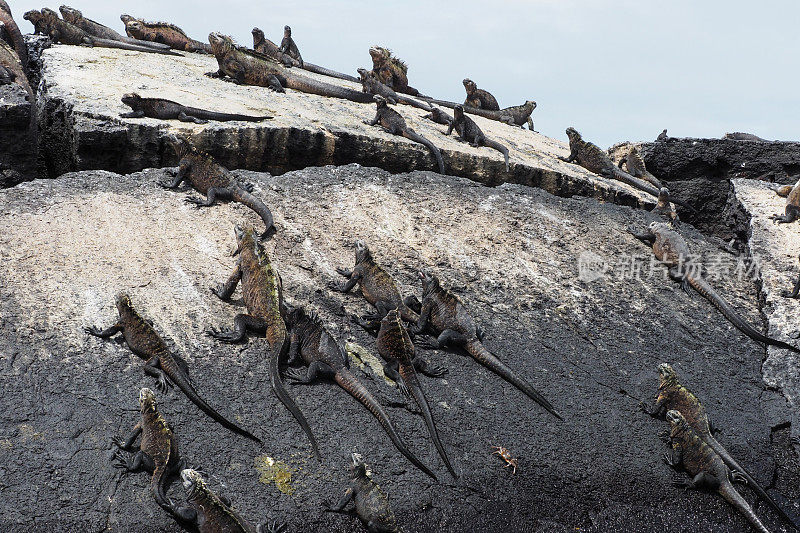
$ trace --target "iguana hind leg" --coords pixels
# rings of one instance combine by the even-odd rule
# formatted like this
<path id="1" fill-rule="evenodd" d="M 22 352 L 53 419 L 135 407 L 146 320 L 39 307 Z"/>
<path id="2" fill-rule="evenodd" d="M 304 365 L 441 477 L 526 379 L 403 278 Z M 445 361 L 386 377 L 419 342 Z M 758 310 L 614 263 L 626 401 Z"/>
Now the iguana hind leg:
<path id="1" fill-rule="evenodd" d="M 207 124 L 209 121 L 205 119 L 201 119 L 187 114 L 185 112 L 181 111 L 178 116 L 177 119 L 182 122 L 192 122 L 198 124 Z"/>
<path id="2" fill-rule="evenodd" d="M 324 377 L 332 377 L 335 373 L 331 367 L 325 363 L 320 361 L 313 361 L 306 369 L 300 368 L 290 368 L 285 371 L 284 375 L 294 383 L 297 384 L 308 384 L 312 383 L 318 379 Z"/>
<path id="3" fill-rule="evenodd" d="M 223 342 L 232 343 L 240 342 L 245 338 L 247 331 L 251 331 L 261 335 L 265 335 L 267 328 L 267 324 L 263 319 L 245 314 L 239 314 L 234 319 L 234 326 L 233 330 L 226 331 L 212 327 L 208 332 L 209 335 Z"/>
<path id="4" fill-rule="evenodd" d="M 231 193 L 228 188 L 216 187 L 210 187 L 207 192 L 205 200 L 193 197 L 188 197 L 184 200 L 188 203 L 194 204 L 198 207 L 212 207 L 218 198 L 226 200 L 230 199 Z"/>
<path id="5" fill-rule="evenodd" d="M 447 368 L 432 364 L 419 356 L 416 356 L 412 361 L 414 368 L 419 372 L 429 377 L 437 378 L 442 377 L 450 371 Z"/>

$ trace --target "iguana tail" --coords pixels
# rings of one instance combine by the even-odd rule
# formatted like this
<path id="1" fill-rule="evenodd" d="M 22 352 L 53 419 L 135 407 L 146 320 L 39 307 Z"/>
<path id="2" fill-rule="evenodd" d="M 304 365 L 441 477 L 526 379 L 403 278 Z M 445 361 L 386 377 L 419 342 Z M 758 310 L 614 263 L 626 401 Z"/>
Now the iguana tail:
<path id="1" fill-rule="evenodd" d="M 658 198 L 660 190 L 645 180 L 637 178 L 628 173 L 621 170 L 622 169 L 615 168 L 613 172 L 613 176 L 608 176 L 623 182 L 633 187 L 648 193 Z M 683 207 L 695 213 L 696 213 L 696 209 L 687 203 L 671 197 L 668 200 L 675 204 Z"/>
<path id="2" fill-rule="evenodd" d="M 718 490 L 719 494 L 742 514 L 755 529 L 761 533 L 771 533 L 761 522 L 755 513 L 744 498 L 737 492 L 729 480 L 726 479 L 721 481 L 721 484 Z"/>
<path id="3" fill-rule="evenodd" d="M 257 213 L 265 224 L 265 230 L 261 236 L 262 239 L 268 237 L 276 231 L 274 224 L 273 216 L 270 209 L 259 199 L 241 187 L 236 186 L 232 188 L 232 199 L 248 207 Z"/>
<path id="4" fill-rule="evenodd" d="M 360 79 L 356 77 L 345 74 L 335 71 L 310 63 L 304 62 L 302 68 L 311 72 L 349 81 L 360 83 Z"/>
<path id="5" fill-rule="evenodd" d="M 413 98 L 407 96 L 399 93 L 397 93 L 397 98 L 399 102 L 427 111 L 432 111 L 432 107 L 426 102 Z"/>
<path id="6" fill-rule="evenodd" d="M 286 76 L 286 87 L 303 92 L 322 96 L 340 98 L 356 102 L 365 103 L 374 103 L 373 96 L 363 92 L 322 82 L 292 73 L 290 76 Z"/>
<path id="7" fill-rule="evenodd" d="M 151 478 L 151 490 L 154 498 L 157 504 L 166 510 L 171 513 L 173 510 L 173 504 L 166 494 L 167 472 L 166 473 L 167 465 L 156 465 Z"/>
<path id="8" fill-rule="evenodd" d="M 418 468 L 435 480 L 437 479 L 434 473 L 428 469 L 425 465 L 410 452 L 392 424 L 386 413 L 370 393 L 352 374 L 348 369 L 343 367 L 336 372 L 334 378 L 338 384 L 362 404 L 374 415 L 399 451 L 412 463 Z"/>
<path id="9" fill-rule="evenodd" d="M 187 107 L 188 113 L 193 116 L 202 119 L 218 121 L 237 121 L 258 122 L 274 118 L 271 116 L 254 116 L 239 114 L 224 113 L 191 107 Z"/>
<path id="10" fill-rule="evenodd" d="M 13 43 L 14 48 L 21 63 L 23 68 L 27 76 L 29 60 L 27 46 L 20 30 L 13 18 L 10 7 L 5 0 L 0 0 L 0 22 L 2 22 Z"/>
<path id="11" fill-rule="evenodd" d="M 154 53 L 166 55 L 182 56 L 182 54 L 171 50 L 157 49 L 151 47 L 125 43 L 118 41 L 99 38 L 92 38 L 93 45 L 98 47 L 115 48 L 150 53 Z"/>
<path id="12" fill-rule="evenodd" d="M 537 391 L 526 381 L 520 378 L 505 364 L 487 350 L 477 338 L 473 338 L 464 345 L 465 350 L 477 361 L 502 378 L 516 387 L 540 405 L 559 420 L 563 420 L 560 414 L 556 412 L 551 404 Z"/>
<path id="13" fill-rule="evenodd" d="M 435 446 L 447 469 L 456 480 L 459 477 L 451 464 L 444 447 L 440 439 L 427 401 L 424 395 L 414 368 L 412 364 L 401 362 L 399 366 L 399 372 L 420 409 L 422 413 L 425 423 Z"/>
<path id="14" fill-rule="evenodd" d="M 747 471 L 742 468 L 734 458 L 730 456 L 726 449 L 712 436 L 708 436 L 707 443 L 720 457 L 732 471 L 738 472 L 745 477 L 747 484 L 756 494 L 779 514 L 785 521 L 793 526 L 796 530 L 800 530 L 800 528 L 794 521 L 774 500 L 752 477 Z"/>
<path id="15" fill-rule="evenodd" d="M 440 151 L 433 143 L 410 128 L 407 128 L 402 135 L 411 140 L 424 145 L 431 151 L 436 159 L 440 175 L 441 174 L 445 174 L 443 159 Z"/>
<path id="16" fill-rule="evenodd" d="M 484 146 L 492 148 L 500 152 L 504 155 L 506 172 L 510 171 L 509 170 L 509 153 L 508 148 L 496 141 L 486 138 L 484 138 L 483 143 Z"/>
<path id="17" fill-rule="evenodd" d="M 143 46 L 160 50 L 170 50 L 171 47 L 167 44 L 162 43 L 153 41 L 142 40 L 126 36 L 120 36 L 119 40 L 126 43 L 131 44 Z"/>
<path id="18" fill-rule="evenodd" d="M 270 366 L 270 380 L 272 389 L 278 398 L 296 419 L 308 437 L 314 453 L 318 460 L 322 461 L 317 442 L 305 417 L 294 400 L 289 394 L 284 385 L 281 379 L 280 372 L 280 365 L 285 356 L 288 353 L 289 343 L 288 339 L 285 334 L 283 340 L 276 343 L 271 355 Z"/>
<path id="19" fill-rule="evenodd" d="M 766 336 L 759 332 L 751 326 L 715 291 L 707 281 L 701 277 L 689 276 L 687 274 L 686 278 L 693 288 L 716 307 L 736 328 L 754 340 L 765 344 L 770 345 L 800 353 L 800 349 L 789 344 Z"/>

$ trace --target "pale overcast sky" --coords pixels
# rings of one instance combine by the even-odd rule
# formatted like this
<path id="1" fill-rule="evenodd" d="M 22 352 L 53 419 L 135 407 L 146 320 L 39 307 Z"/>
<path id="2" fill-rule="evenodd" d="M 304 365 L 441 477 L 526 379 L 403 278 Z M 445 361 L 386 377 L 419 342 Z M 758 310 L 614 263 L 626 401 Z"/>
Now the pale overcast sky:
<path id="1" fill-rule="evenodd" d="M 800 72 L 797 65 L 800 54 L 800 1 L 644 0 L 516 0 L 437 2 L 370 0 L 282 2 L 246 0 L 198 1 L 121 1 L 73 0 L 84 15 L 124 33 L 119 17 L 122 12 L 148 20 L 165 20 L 179 25 L 192 37 L 204 41 L 211 30 L 230 34 L 242 44 L 252 46 L 250 30 L 259 25 L 273 41 L 280 43 L 283 25 L 289 24 L 305 60 L 354 75 L 357 67 L 371 65 L 367 47 L 376 43 L 390 48 L 409 64 L 409 83 L 428 95 L 463 102 L 462 78 L 469 77 L 496 96 L 502 108 L 531 99 L 539 103 L 534 115 L 537 131 L 566 141 L 565 128 L 573 125 L 589 139 L 605 147 L 622 140 L 652 140 L 666 127 L 672 136 L 718 137 L 729 131 L 747 131 L 769 139 L 794 140 L 800 139 Z M 31 24 L 21 18 L 25 10 L 43 7 L 39 2 L 9 0 L 22 31 L 32 32 Z"/>

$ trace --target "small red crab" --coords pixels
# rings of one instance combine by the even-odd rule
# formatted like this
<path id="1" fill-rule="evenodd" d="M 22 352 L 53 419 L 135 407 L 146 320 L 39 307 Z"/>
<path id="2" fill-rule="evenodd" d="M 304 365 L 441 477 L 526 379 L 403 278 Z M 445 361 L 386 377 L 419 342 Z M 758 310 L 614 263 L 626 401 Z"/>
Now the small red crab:
<path id="1" fill-rule="evenodd" d="M 512 474 L 516 474 L 516 469 L 518 466 L 518 459 L 512 457 L 511 452 L 503 446 L 492 446 L 496 451 L 493 452 L 493 454 L 498 454 L 506 463 L 505 468 L 509 467 L 513 467 Z"/>

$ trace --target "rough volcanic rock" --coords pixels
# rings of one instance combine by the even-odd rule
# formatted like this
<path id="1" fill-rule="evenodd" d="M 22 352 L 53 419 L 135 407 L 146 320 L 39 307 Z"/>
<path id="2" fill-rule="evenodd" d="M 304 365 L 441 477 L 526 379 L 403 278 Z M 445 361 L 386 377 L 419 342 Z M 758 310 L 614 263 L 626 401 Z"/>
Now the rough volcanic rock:
<path id="1" fill-rule="evenodd" d="M 200 210 L 184 203 L 186 193 L 165 191 L 155 183 L 167 174 L 158 169 L 127 175 L 93 171 L 25 183 L 0 192 L 0 258 L 0 383 L 3 393 L 0 428 L 0 529 L 6 531 L 54 530 L 175 531 L 179 529 L 151 499 L 145 474 L 120 479 L 110 463 L 111 436 L 125 433 L 136 421 L 137 390 L 152 383 L 127 347 L 85 336 L 82 327 L 114 321 L 113 294 L 123 288 L 188 362 L 198 390 L 210 403 L 265 439 L 262 448 L 215 425 L 174 389 L 160 396 L 163 413 L 176 429 L 184 457 L 210 474 L 210 481 L 252 519 L 284 518 L 292 531 L 362 531 L 355 518 L 321 512 L 321 500 L 337 498 L 344 488 L 350 452 L 362 452 L 407 531 L 576 531 L 742 532 L 747 526 L 722 499 L 704 493 L 686 493 L 672 485 L 673 473 L 660 459 L 665 447 L 657 435 L 666 425 L 637 412 L 638 401 L 654 396 L 659 362 L 670 361 L 703 400 L 719 431 L 718 438 L 764 484 L 786 477 L 773 458 L 790 455 L 784 397 L 765 389 L 760 371 L 765 350 L 739 333 L 704 300 L 684 293 L 658 271 L 649 277 L 650 252 L 624 230 L 647 224 L 650 214 L 585 198 L 566 199 L 514 184 L 489 189 L 463 179 L 422 172 L 398 174 L 352 165 L 290 172 L 279 177 L 240 171 L 274 212 L 279 233 L 266 245 L 282 276 L 288 301 L 317 310 L 339 339 L 352 347 L 354 372 L 385 406 L 414 451 L 441 476 L 435 484 L 404 460 L 368 413 L 343 391 L 330 384 L 291 388 L 319 439 L 325 462 L 317 464 L 299 427 L 269 390 L 264 340 L 257 337 L 240 346 L 220 345 L 203 332 L 210 325 L 229 325 L 241 307 L 220 302 L 207 288 L 227 278 L 233 266 L 233 223 L 260 223 L 251 211 L 235 203 Z M 338 277 L 333 268 L 353 264 L 352 240 L 362 237 L 407 293 L 420 293 L 413 271 L 422 265 L 431 268 L 465 301 L 486 331 L 486 346 L 536 385 L 567 419 L 559 423 L 523 395 L 469 359 L 454 353 L 425 352 L 425 356 L 451 369 L 445 380 L 423 379 L 424 389 L 461 481 L 450 480 L 429 441 L 421 419 L 379 371 L 373 338 L 351 324 L 345 314 L 368 309 L 360 296 L 331 293 L 326 284 Z M 727 277 L 712 282 L 752 323 L 760 321 L 755 283 Z M 710 261 L 721 256 L 717 244 L 684 225 L 693 250 Z M 491 445 L 505 445 L 520 461 L 515 476 L 492 454 Z M 774 532 L 783 531 L 763 505 L 757 512 Z M 274 484 L 275 471 L 293 474 L 289 483 Z M 778 486 L 789 497 L 798 497 L 797 484 Z"/>

